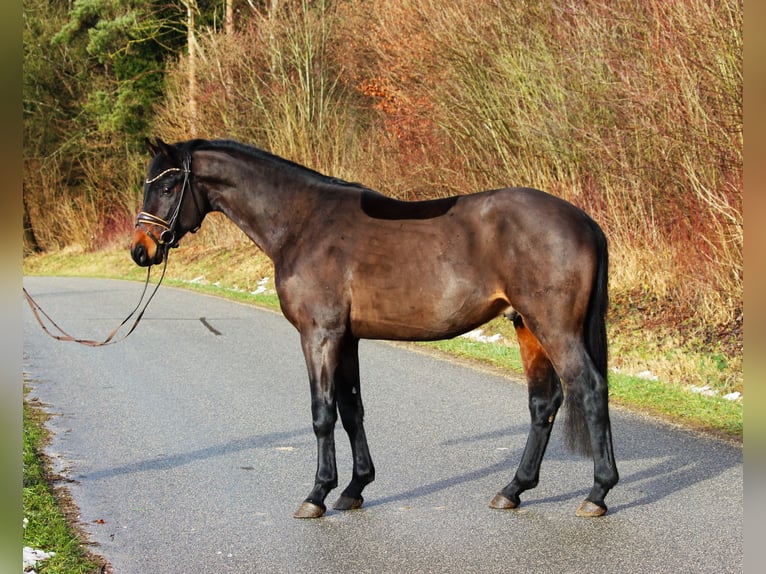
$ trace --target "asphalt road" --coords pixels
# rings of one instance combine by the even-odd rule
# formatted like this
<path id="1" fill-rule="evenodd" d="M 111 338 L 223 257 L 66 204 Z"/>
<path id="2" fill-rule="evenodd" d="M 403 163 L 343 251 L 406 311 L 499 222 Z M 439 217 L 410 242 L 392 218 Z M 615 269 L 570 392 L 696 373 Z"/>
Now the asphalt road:
<path id="1" fill-rule="evenodd" d="M 381 342 L 362 342 L 361 358 L 368 438 L 379 478 L 365 490 L 365 507 L 345 514 L 330 510 L 322 520 L 300 521 L 291 516 L 312 485 L 316 453 L 311 427 L 308 383 L 297 332 L 280 314 L 163 286 L 136 332 L 122 343 L 97 349 L 52 340 L 41 331 L 28 308 L 24 313 L 23 369 L 31 393 L 53 414 L 49 426 L 56 433 L 48 450 L 78 507 L 85 530 L 117 574 L 177 573 L 358 572 L 390 573 L 735 572 L 743 570 L 743 475 L 742 448 L 612 409 L 615 451 L 622 480 L 608 496 L 609 514 L 601 519 L 577 519 L 574 512 L 592 485 L 592 462 L 567 453 L 556 428 L 542 467 L 541 485 L 524 495 L 519 510 L 498 512 L 486 506 L 494 493 L 511 479 L 527 434 L 526 388 L 516 381 Z M 103 338 L 135 304 L 142 285 L 111 280 L 24 278 L 24 285 L 61 326 L 84 338 Z M 350 449 L 339 424 L 337 434 L 340 484 L 350 479 Z"/>

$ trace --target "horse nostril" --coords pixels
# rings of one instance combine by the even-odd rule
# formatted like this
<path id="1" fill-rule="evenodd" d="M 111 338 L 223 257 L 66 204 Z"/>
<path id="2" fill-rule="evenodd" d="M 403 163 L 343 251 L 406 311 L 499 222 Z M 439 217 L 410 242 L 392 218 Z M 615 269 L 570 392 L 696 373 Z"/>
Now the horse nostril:
<path id="1" fill-rule="evenodd" d="M 132 251 L 132 257 L 135 262 L 140 266 L 148 266 L 148 258 L 146 250 L 142 244 L 138 243 L 134 247 Z"/>

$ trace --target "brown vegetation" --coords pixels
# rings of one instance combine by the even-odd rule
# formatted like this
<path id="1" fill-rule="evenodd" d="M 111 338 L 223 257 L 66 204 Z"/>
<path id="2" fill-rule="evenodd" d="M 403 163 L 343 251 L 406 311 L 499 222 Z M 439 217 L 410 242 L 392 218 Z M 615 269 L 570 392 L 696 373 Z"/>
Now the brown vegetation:
<path id="1" fill-rule="evenodd" d="M 558 194 L 589 211 L 610 237 L 613 317 L 641 329 L 652 329 L 658 347 L 669 336 L 710 348 L 722 346 L 727 356 L 741 355 L 742 291 L 742 5 L 739 1 L 559 0 L 551 2 L 352 0 L 286 0 L 263 12 L 241 17 L 231 34 L 198 32 L 196 120 L 200 137 L 241 139 L 337 177 L 362 182 L 385 193 L 410 200 L 510 185 L 530 185 Z M 76 235 L 82 224 L 63 231 L 53 221 L 96 221 L 120 233 L 126 224 L 99 210 L 98 180 L 116 181 L 92 167 L 88 191 L 67 202 L 40 193 L 28 212 L 47 223 L 33 227 L 52 236 L 39 239 L 45 248 L 60 247 L 60 241 L 99 244 L 99 232 L 88 228 L 89 238 Z M 155 132 L 170 141 L 190 138 L 186 63 L 182 58 L 167 77 L 165 101 L 156 107 Z M 121 174 L 120 185 L 135 188 L 145 158 L 121 155 L 110 168 Z M 243 242 L 244 237 L 217 218 L 200 240 L 222 246 Z M 55 190 L 55 171 L 27 165 L 27 185 Z M 68 212 L 55 218 L 45 217 L 52 203 Z"/>

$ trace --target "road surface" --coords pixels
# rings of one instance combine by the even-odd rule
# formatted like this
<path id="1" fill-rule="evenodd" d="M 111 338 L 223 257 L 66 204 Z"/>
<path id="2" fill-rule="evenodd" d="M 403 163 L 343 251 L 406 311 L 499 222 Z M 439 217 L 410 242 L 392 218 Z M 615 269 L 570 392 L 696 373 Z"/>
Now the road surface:
<path id="1" fill-rule="evenodd" d="M 567 453 L 557 427 L 543 463 L 540 486 L 524 494 L 518 511 L 496 511 L 486 506 L 494 494 L 511 479 L 527 434 L 526 388 L 517 381 L 382 342 L 363 342 L 360 352 L 368 437 L 378 477 L 366 490 L 364 509 L 343 513 L 330 510 L 323 519 L 302 521 L 291 516 L 312 486 L 316 452 L 311 426 L 308 382 L 297 333 L 280 314 L 216 298 L 162 286 L 134 335 L 115 345 L 96 349 L 49 339 L 25 308 L 23 367 L 31 398 L 38 398 L 52 415 L 49 425 L 55 435 L 48 451 L 80 510 L 80 519 L 96 548 L 119 574 L 178 573 L 391 573 L 734 572 L 743 570 L 743 475 L 742 448 L 612 409 L 612 421 L 621 480 L 608 496 L 609 514 L 601 519 L 577 519 L 574 512 L 592 485 L 592 462 Z M 23 284 L 61 326 L 82 338 L 103 338 L 136 303 L 141 284 L 108 280 L 26 277 Z M 350 449 L 340 425 L 336 437 L 341 488 L 350 478 Z"/>

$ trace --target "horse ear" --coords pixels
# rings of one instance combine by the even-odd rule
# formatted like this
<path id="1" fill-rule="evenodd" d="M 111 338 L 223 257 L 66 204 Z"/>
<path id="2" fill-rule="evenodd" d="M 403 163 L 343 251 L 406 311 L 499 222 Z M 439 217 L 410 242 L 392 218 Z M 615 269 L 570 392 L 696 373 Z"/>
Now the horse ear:
<path id="1" fill-rule="evenodd" d="M 169 158 L 173 155 L 173 151 L 171 146 L 166 143 L 160 138 L 155 138 L 154 144 L 149 138 L 145 138 L 145 143 L 149 152 L 153 157 L 158 155 L 161 153 L 165 156 Z"/>
<path id="2" fill-rule="evenodd" d="M 148 151 L 151 156 L 153 157 L 159 154 L 161 149 L 151 142 L 151 141 L 147 136 L 145 139 L 145 144 Z"/>

